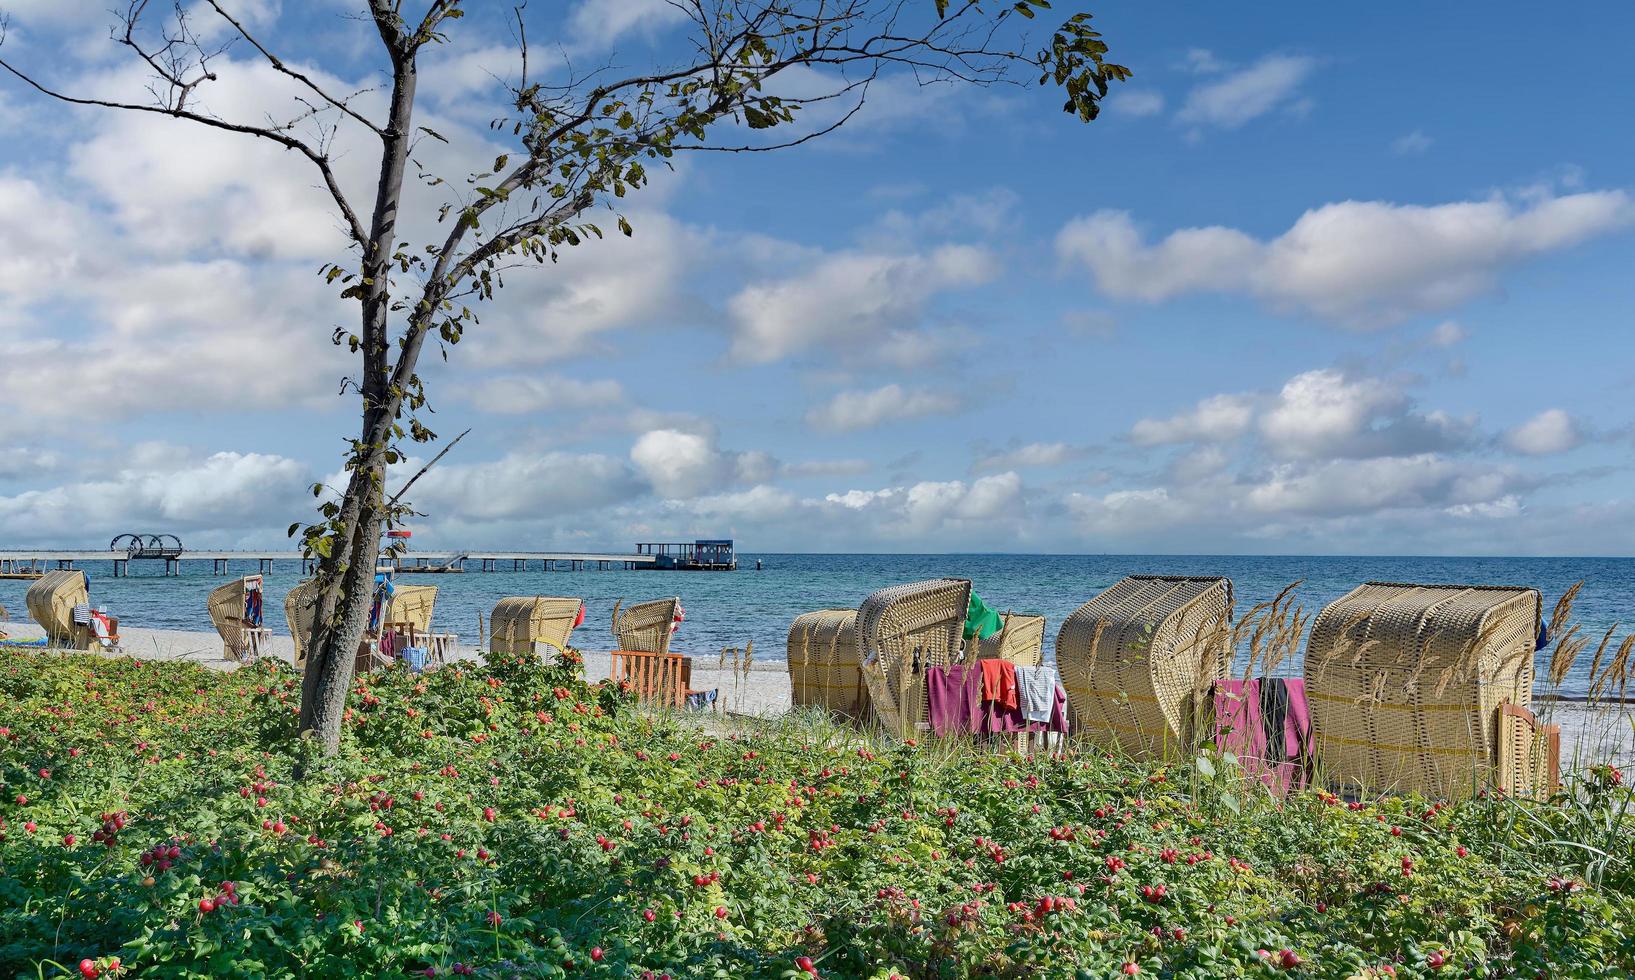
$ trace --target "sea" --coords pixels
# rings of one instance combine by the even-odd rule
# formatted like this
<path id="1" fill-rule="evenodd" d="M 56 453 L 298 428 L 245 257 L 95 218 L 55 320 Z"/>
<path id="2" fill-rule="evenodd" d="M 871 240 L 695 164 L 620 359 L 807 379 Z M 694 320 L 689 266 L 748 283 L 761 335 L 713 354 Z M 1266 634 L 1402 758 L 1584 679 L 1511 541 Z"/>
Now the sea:
<path id="1" fill-rule="evenodd" d="M 938 577 L 968 577 L 985 602 L 999 610 L 1046 616 L 1047 657 L 1061 622 L 1084 602 L 1128 574 L 1212 575 L 1232 579 L 1239 614 L 1299 581 L 1295 599 L 1310 614 L 1365 581 L 1531 586 L 1543 592 L 1546 613 L 1573 583 L 1585 582 L 1574 607 L 1574 619 L 1597 638 L 1616 623 L 1635 624 L 1635 558 L 1567 558 L 951 554 L 762 554 L 740 552 L 736 572 L 665 572 L 646 570 L 498 571 L 402 575 L 400 582 L 439 586 L 433 627 L 474 643 L 480 621 L 501 597 L 516 595 L 579 596 L 587 603 L 587 621 L 575 635 L 576 645 L 588 650 L 613 649 L 610 621 L 615 601 L 632 602 L 675 595 L 681 598 L 686 615 L 672 648 L 706 658 L 753 642 L 755 661 L 783 661 L 790 621 L 801 612 L 827 608 L 855 608 L 868 593 L 885 586 Z M 123 626 L 209 631 L 206 594 L 222 581 L 202 562 L 184 562 L 180 576 L 163 577 L 158 562 L 132 562 L 129 577 L 114 578 L 111 563 L 86 563 L 93 603 L 117 615 Z M 297 562 L 285 561 L 267 577 L 267 623 L 278 633 L 288 632 L 282 612 L 282 597 L 301 579 Z M 26 619 L 26 581 L 0 580 L 0 601 L 17 621 Z M 1591 645 L 1560 689 L 1565 695 L 1586 693 Z M 256 573 L 251 560 L 229 568 L 233 575 Z M 1298 671 L 1298 660 L 1283 667 Z"/>

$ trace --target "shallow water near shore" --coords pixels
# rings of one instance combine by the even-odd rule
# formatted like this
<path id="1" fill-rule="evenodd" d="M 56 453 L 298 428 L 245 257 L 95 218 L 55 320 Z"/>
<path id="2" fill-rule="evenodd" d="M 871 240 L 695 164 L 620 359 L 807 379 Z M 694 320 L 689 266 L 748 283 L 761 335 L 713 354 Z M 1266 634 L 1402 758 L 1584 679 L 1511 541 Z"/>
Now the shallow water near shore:
<path id="1" fill-rule="evenodd" d="M 1543 591 L 1546 611 L 1573 582 L 1586 581 L 1575 607 L 1575 618 L 1595 639 L 1615 622 L 1635 622 L 1635 558 L 1458 558 L 1410 557 L 983 555 L 837 555 L 740 553 L 740 571 L 728 573 L 632 571 L 482 572 L 402 576 L 401 582 L 439 586 L 434 626 L 474 643 L 479 622 L 499 598 L 509 595 L 578 595 L 588 603 L 587 622 L 574 638 L 587 651 L 612 648 L 609 621 L 614 604 L 679 594 L 688 616 L 675 641 L 678 650 L 704 656 L 754 641 L 756 661 L 782 661 L 790 620 L 804 611 L 855 606 L 870 592 L 885 585 L 943 576 L 970 577 L 978 594 L 998 609 L 1046 616 L 1047 655 L 1062 621 L 1082 603 L 1126 574 L 1222 575 L 1232 579 L 1240 614 L 1300 579 L 1299 600 L 1310 614 L 1365 580 L 1531 586 Z M 158 563 L 133 563 L 131 577 L 113 578 L 110 563 L 89 563 L 93 603 L 109 608 L 126 626 L 209 631 L 205 597 L 223 579 L 210 574 L 209 563 L 189 562 L 180 576 L 161 577 Z M 296 562 L 280 562 L 268 579 L 267 623 L 278 633 L 288 633 L 281 607 L 285 593 L 301 579 Z M 0 581 L 0 601 L 16 620 L 26 619 L 26 581 Z M 1580 657 L 1562 690 L 1571 696 L 1586 693 L 1589 653 Z M 233 574 L 254 574 L 255 562 L 234 563 Z"/>

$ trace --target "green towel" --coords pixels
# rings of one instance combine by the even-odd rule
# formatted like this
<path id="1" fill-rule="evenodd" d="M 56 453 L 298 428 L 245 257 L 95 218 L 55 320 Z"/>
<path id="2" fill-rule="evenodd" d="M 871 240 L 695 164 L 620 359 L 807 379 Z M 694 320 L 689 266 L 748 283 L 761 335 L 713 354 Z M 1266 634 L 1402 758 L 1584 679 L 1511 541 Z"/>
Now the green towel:
<path id="1" fill-rule="evenodd" d="M 999 613 L 985 604 L 978 594 L 971 592 L 964 628 L 964 639 L 969 640 L 974 636 L 985 639 L 995 634 L 1004 626 Z"/>

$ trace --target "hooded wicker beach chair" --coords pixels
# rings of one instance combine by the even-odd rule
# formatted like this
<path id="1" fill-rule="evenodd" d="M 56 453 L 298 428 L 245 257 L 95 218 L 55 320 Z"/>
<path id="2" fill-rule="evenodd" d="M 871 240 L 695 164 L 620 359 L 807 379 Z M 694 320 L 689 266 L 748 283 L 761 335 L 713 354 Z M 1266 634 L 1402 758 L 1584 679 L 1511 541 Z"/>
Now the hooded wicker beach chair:
<path id="1" fill-rule="evenodd" d="M 791 680 L 793 706 L 819 706 L 840 717 L 859 722 L 868 718 L 870 704 L 868 691 L 861 669 L 860 643 L 856 627 L 858 612 L 852 609 L 828 609 L 801 614 L 790 627 L 786 660 Z"/>
<path id="2" fill-rule="evenodd" d="M 1541 782 L 1540 769 L 1548 766 L 1547 751 L 1526 743 L 1551 736 L 1526 711 L 1532 696 L 1535 644 L 1542 612 L 1540 593 L 1530 588 L 1367 583 L 1324 608 L 1314 622 L 1305 659 L 1306 688 L 1312 715 L 1318 776 L 1337 788 L 1355 792 L 1418 792 L 1430 797 L 1462 798 L 1488 787 L 1531 790 Z"/>
<path id="3" fill-rule="evenodd" d="M 1005 613 L 1002 618 L 1004 625 L 1000 631 L 978 641 L 977 655 L 981 659 L 998 658 L 1025 667 L 1039 666 L 1043 662 L 1042 647 L 1046 623 L 1044 617 Z"/>
<path id="4" fill-rule="evenodd" d="M 262 575 L 250 575 L 231 581 L 212 591 L 207 600 L 209 614 L 224 643 L 224 658 L 231 661 L 246 661 L 258 657 L 270 632 L 263 624 L 264 581 Z"/>
<path id="5" fill-rule="evenodd" d="M 570 636 L 578 622 L 583 605 L 579 598 L 533 596 L 501 598 L 490 615 L 490 652 L 534 655 L 540 642 L 559 652 L 566 650 Z"/>
<path id="6" fill-rule="evenodd" d="M 1195 713 L 1206 699 L 1211 682 L 1222 678 L 1231 661 L 1228 650 L 1233 596 L 1230 580 L 1217 577 L 1128 576 L 1077 609 L 1064 623 L 1058 634 L 1056 657 L 1077 730 L 1099 746 L 1117 749 L 1137 758 L 1161 758 L 1186 750 L 1193 737 Z"/>
<path id="7" fill-rule="evenodd" d="M 43 628 L 49 645 L 82 650 L 90 648 L 95 635 L 88 621 L 82 623 L 76 622 L 74 614 L 76 607 L 89 606 L 89 585 L 85 572 L 77 570 L 60 570 L 47 572 L 27 589 L 25 600 L 31 618 Z"/>
<path id="8" fill-rule="evenodd" d="M 856 627 L 863 656 L 863 672 L 873 711 L 888 731 L 903 739 L 916 737 L 922 727 L 928 727 L 925 676 L 927 667 L 974 662 L 974 647 L 969 653 L 962 649 L 963 629 L 970 602 L 972 582 L 962 579 L 939 579 L 886 588 L 867 596 L 857 612 Z"/>
<path id="9" fill-rule="evenodd" d="M 313 580 L 299 582 L 287 595 L 284 605 L 286 619 L 292 639 L 294 651 L 294 665 L 298 670 L 304 667 L 313 632 L 316 613 L 316 589 Z"/>
<path id="10" fill-rule="evenodd" d="M 617 602 L 613 614 L 613 632 L 620 652 L 666 654 L 674 631 L 675 618 L 680 605 L 679 596 L 634 604 L 622 610 Z"/>
<path id="11" fill-rule="evenodd" d="M 412 586 L 396 585 L 388 599 L 381 618 L 382 625 L 405 626 L 414 634 L 430 633 L 438 587 L 429 585 Z"/>

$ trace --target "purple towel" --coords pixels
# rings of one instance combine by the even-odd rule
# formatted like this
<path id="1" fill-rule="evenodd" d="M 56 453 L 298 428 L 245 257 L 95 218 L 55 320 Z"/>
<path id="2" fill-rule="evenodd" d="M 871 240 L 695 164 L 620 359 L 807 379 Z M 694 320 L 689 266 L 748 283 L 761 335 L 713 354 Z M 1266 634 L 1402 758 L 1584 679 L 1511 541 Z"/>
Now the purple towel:
<path id="1" fill-rule="evenodd" d="M 957 733 L 968 733 L 978 730 L 980 714 L 981 670 L 974 668 L 967 670 L 964 665 L 951 665 L 946 667 L 930 666 L 925 673 L 928 716 L 935 734 L 940 737 Z"/>

